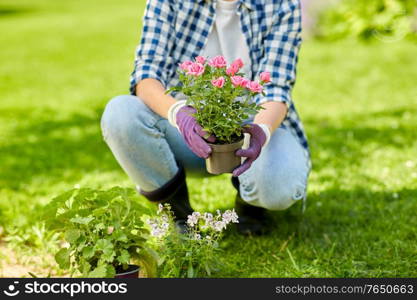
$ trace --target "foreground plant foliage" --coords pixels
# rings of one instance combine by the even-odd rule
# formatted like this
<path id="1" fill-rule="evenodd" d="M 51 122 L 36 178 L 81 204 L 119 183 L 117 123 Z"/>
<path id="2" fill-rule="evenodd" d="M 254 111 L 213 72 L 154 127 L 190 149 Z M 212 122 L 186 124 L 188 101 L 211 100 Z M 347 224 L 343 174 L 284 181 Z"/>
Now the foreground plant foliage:
<path id="1" fill-rule="evenodd" d="M 151 229 L 151 234 L 154 238 L 153 245 L 159 256 L 158 269 L 158 277 L 192 278 L 212 276 L 214 272 L 219 271 L 221 266 L 219 263 L 219 255 L 221 251 L 219 244 L 223 232 L 229 224 L 238 222 L 238 217 L 233 210 L 228 210 L 222 213 L 218 210 L 216 214 L 195 212 L 189 216 L 187 221 L 188 229 L 186 233 L 180 233 L 177 228 L 171 211 L 169 205 L 160 205 L 156 217 L 149 219 L 147 222 Z"/>
<path id="2" fill-rule="evenodd" d="M 114 277 L 116 273 L 125 270 L 132 261 L 137 262 L 144 267 L 148 276 L 169 277 L 199 277 L 210 276 L 219 269 L 218 260 L 218 255 L 220 251 L 219 242 L 223 232 L 229 224 L 238 222 L 238 217 L 234 211 L 217 212 L 217 214 L 195 212 L 189 216 L 187 224 L 189 229 L 186 233 L 180 233 L 177 228 L 169 205 L 159 206 L 156 216 L 150 217 L 154 213 L 134 200 L 135 190 L 115 187 L 108 190 L 102 191 L 85 188 L 79 189 L 73 189 L 53 199 L 45 208 L 44 217 L 47 221 L 48 228 L 63 234 L 64 241 L 60 245 L 60 249 L 55 255 L 55 259 L 61 269 L 70 271 L 71 276 L 94 277 Z M 147 219 L 147 227 L 141 219 Z"/>
<path id="3" fill-rule="evenodd" d="M 150 212 L 144 207 L 134 200 L 134 190 L 116 187 L 105 191 L 99 191 L 85 188 L 71 190 L 55 198 L 47 207 L 45 215 L 50 228 L 63 233 L 66 243 L 62 244 L 61 249 L 56 253 L 55 258 L 61 269 L 70 269 L 71 275 L 78 274 L 84 277 L 114 277 L 117 271 L 123 271 L 133 259 L 139 260 L 151 273 L 152 259 L 145 246 L 149 233 L 143 226 L 142 216 Z"/>

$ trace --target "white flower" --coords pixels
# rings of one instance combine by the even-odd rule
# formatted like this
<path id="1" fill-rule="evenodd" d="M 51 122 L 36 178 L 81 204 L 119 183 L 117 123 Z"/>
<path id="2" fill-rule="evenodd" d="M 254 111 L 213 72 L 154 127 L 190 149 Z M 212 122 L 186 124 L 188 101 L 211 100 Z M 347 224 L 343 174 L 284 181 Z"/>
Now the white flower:
<path id="1" fill-rule="evenodd" d="M 204 230 L 208 228 L 209 227 L 211 227 L 211 223 L 213 222 L 214 218 L 213 214 L 207 212 L 202 215 L 201 219 L 204 220 L 204 224 L 199 227 L 203 230 Z"/>
<path id="2" fill-rule="evenodd" d="M 238 223 L 238 216 L 234 210 L 234 209 L 232 210 L 228 210 L 223 213 L 222 218 L 223 222 L 227 223 L 225 224 L 234 223 Z"/>
<path id="3" fill-rule="evenodd" d="M 193 238 L 195 240 L 201 240 L 201 235 L 197 233 L 196 233 Z"/>
<path id="4" fill-rule="evenodd" d="M 211 228 L 216 231 L 220 232 L 224 229 L 226 228 L 226 223 L 222 221 L 216 221 L 211 224 Z"/>
<path id="5" fill-rule="evenodd" d="M 151 235 L 157 238 L 161 238 L 161 237 L 165 236 L 166 232 L 164 230 L 157 228 L 158 229 L 151 230 Z"/>
<path id="6" fill-rule="evenodd" d="M 160 205 L 159 203 L 157 213 L 158 215 L 161 214 L 164 209 L 164 207 L 161 203 Z"/>
<path id="7" fill-rule="evenodd" d="M 147 224 L 151 227 L 151 235 L 157 238 L 160 238 L 164 236 L 168 233 L 169 229 L 169 223 L 161 219 L 163 218 L 154 218 L 156 219 L 151 219 L 147 220 Z"/>
<path id="8" fill-rule="evenodd" d="M 189 226 L 194 227 L 198 222 L 201 216 L 202 215 L 198 212 L 193 212 L 192 214 L 188 216 L 187 223 Z"/>
<path id="9" fill-rule="evenodd" d="M 213 219 L 213 215 L 210 213 L 204 213 L 203 218 L 206 223 L 210 223 Z"/>
<path id="10" fill-rule="evenodd" d="M 169 216 L 166 214 L 162 214 L 160 218 L 161 218 L 162 222 L 167 223 L 169 222 Z"/>

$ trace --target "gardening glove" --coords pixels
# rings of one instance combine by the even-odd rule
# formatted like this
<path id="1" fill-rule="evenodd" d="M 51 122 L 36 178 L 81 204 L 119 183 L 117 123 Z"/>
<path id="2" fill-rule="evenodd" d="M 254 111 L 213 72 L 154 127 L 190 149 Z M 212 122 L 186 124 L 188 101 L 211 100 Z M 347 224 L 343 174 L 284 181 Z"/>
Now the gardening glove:
<path id="1" fill-rule="evenodd" d="M 213 143 L 216 140 L 214 136 L 203 130 L 196 120 L 193 114 L 196 113 L 196 109 L 190 106 L 185 105 L 181 106 L 179 104 L 168 112 L 169 118 L 170 123 L 174 123 L 179 130 L 183 137 L 188 147 L 198 156 L 202 158 L 208 158 L 211 152 L 211 148 L 206 141 Z M 172 111 L 175 114 L 172 117 Z"/>
<path id="2" fill-rule="evenodd" d="M 236 156 L 242 157 L 246 157 L 245 161 L 238 167 L 233 170 L 233 176 L 239 176 L 250 168 L 252 164 L 259 156 L 263 147 L 266 146 L 269 141 L 271 133 L 268 126 L 264 124 L 249 124 L 244 127 L 243 130 L 244 133 L 248 133 L 250 136 L 250 144 L 248 149 L 240 149 L 235 152 Z"/>

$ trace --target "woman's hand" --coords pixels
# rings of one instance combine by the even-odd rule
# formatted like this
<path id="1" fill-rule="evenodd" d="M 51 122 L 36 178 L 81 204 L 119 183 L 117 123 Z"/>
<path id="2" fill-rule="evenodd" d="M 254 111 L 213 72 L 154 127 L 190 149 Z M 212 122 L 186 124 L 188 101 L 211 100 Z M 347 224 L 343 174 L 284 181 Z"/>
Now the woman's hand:
<path id="1" fill-rule="evenodd" d="M 243 130 L 245 134 L 246 133 L 250 134 L 250 144 L 248 149 L 240 149 L 236 151 L 235 155 L 242 157 L 247 157 L 243 164 L 238 167 L 234 169 L 233 174 L 235 177 L 239 176 L 250 168 L 252 164 L 259 156 L 261 152 L 262 148 L 267 141 L 268 138 L 267 135 L 262 127 L 256 124 L 250 124 L 245 126 Z"/>
<path id="2" fill-rule="evenodd" d="M 214 136 L 206 132 L 202 128 L 198 123 L 193 115 L 196 111 L 194 107 L 188 106 L 184 106 L 180 108 L 176 115 L 176 121 L 178 128 L 184 139 L 189 148 L 198 156 L 202 158 L 208 158 L 211 152 L 211 148 L 206 141 L 213 143 L 216 140 Z"/>
<path id="3" fill-rule="evenodd" d="M 233 171 L 233 176 L 237 177 L 249 169 L 252 164 L 259 156 L 263 147 L 268 143 L 271 135 L 274 130 L 279 127 L 279 126 L 285 118 L 287 113 L 287 105 L 281 102 L 267 102 L 262 105 L 263 109 L 255 116 L 254 123 L 245 128 L 243 131 L 250 134 L 250 145 L 248 149 L 236 151 L 236 156 L 247 157 L 244 163 Z"/>

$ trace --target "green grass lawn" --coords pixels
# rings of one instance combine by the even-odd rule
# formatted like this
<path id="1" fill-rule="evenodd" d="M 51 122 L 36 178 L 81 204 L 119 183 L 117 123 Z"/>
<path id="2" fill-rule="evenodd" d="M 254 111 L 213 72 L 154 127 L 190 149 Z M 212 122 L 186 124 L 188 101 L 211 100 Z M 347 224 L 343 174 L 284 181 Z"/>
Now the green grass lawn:
<path id="1" fill-rule="evenodd" d="M 273 213 L 275 223 L 273 232 L 265 237 L 244 238 L 231 231 L 224 240 L 222 261 L 226 267 L 218 277 L 345 277 L 380 277 L 417 276 L 417 73 L 417 44 L 404 40 L 394 43 L 379 43 L 361 44 L 351 41 L 332 43 L 307 41 L 302 50 L 294 98 L 310 139 L 314 167 L 310 179 L 307 210 L 301 214 L 301 204 L 283 212 Z M 53 246 L 49 241 L 54 238 L 36 220 L 36 215 L 49 200 L 77 184 L 83 187 L 106 188 L 132 185 L 115 161 L 101 138 L 99 119 L 106 102 L 115 95 L 127 93 L 135 46 L 139 40 L 144 1 L 76 0 L 61 1 L 45 0 L 2 0 L 0 4 L 0 138 L 0 237 L 2 241 L 0 255 L 0 276 L 10 274 L 10 269 L 16 267 L 25 274 L 25 266 L 31 264 L 31 254 L 36 254 L 37 274 L 43 276 L 57 269 L 50 257 Z M 188 179 L 193 206 L 199 211 L 232 208 L 235 193 L 226 176 L 207 179 Z"/>

